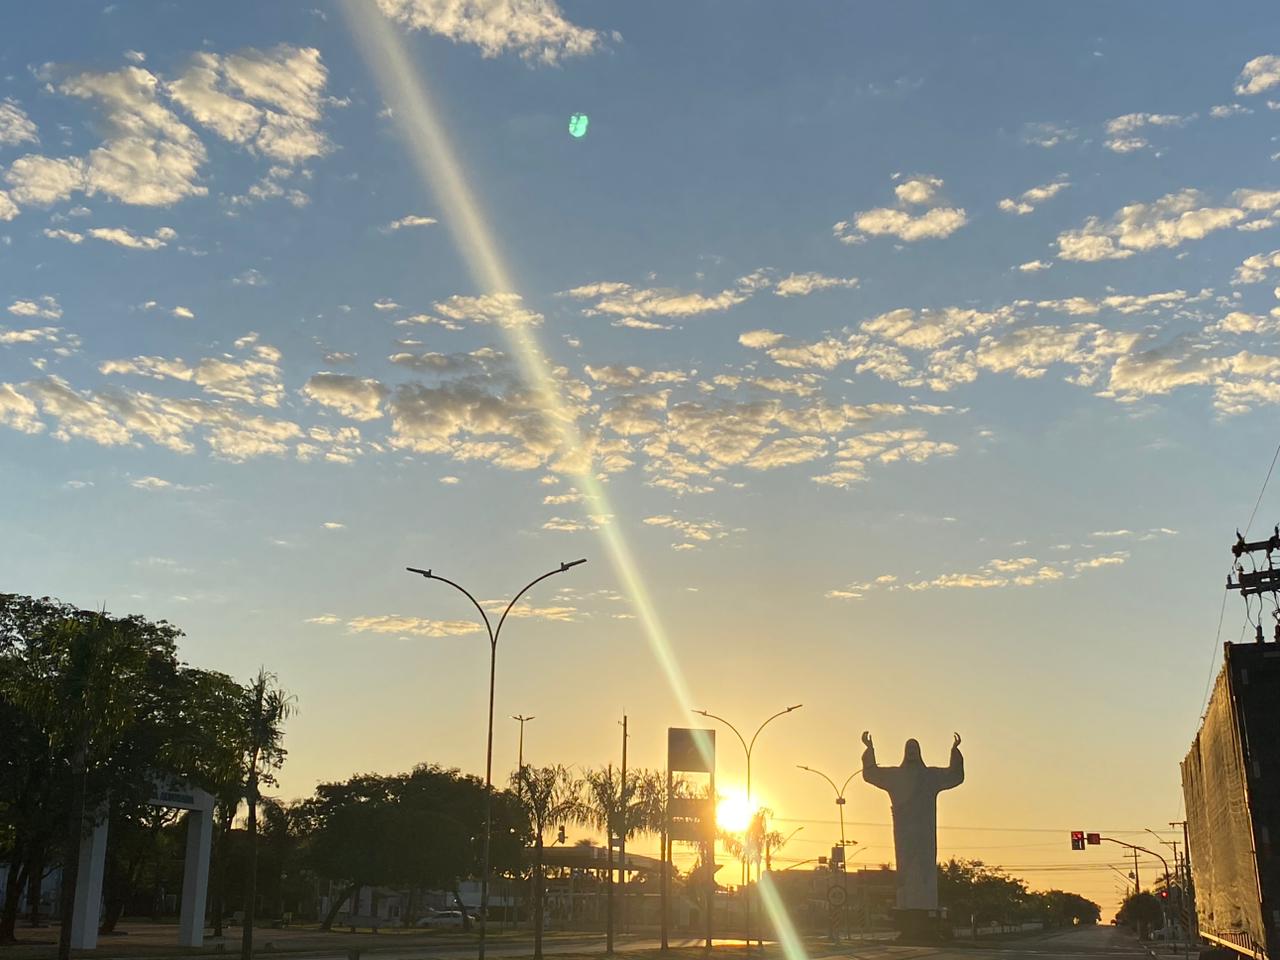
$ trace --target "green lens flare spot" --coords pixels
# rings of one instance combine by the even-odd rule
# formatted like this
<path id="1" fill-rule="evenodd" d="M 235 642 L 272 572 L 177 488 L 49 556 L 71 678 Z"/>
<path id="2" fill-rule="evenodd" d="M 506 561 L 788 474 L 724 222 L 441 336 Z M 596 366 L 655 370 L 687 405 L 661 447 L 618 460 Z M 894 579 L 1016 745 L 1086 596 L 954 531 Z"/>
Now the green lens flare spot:
<path id="1" fill-rule="evenodd" d="M 585 136 L 587 132 L 589 121 L 588 116 L 584 113 L 575 113 L 570 117 L 568 129 L 572 137 L 579 139 Z"/>

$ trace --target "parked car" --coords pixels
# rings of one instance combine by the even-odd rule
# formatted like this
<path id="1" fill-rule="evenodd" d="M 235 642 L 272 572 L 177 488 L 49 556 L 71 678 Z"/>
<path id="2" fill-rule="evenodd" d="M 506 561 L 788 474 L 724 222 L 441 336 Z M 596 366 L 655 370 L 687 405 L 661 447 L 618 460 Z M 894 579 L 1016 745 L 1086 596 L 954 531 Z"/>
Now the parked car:
<path id="1" fill-rule="evenodd" d="M 462 929 L 464 925 L 463 913 L 459 910 L 444 910 L 435 912 L 418 920 L 416 926 L 424 928 Z M 470 922 L 475 925 L 478 921 L 474 915 L 468 915 Z"/>

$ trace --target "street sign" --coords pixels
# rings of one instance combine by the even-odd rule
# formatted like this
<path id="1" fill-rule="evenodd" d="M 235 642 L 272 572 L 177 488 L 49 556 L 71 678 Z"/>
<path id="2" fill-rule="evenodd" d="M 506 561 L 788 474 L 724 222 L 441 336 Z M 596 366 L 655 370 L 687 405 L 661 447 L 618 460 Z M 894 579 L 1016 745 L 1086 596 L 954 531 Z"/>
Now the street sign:
<path id="1" fill-rule="evenodd" d="M 1071 849 L 1080 851 L 1084 850 L 1086 845 L 1086 839 L 1084 831 L 1071 831 Z"/>
<path id="2" fill-rule="evenodd" d="M 828 888 L 827 895 L 828 902 L 831 906 L 838 907 L 843 906 L 846 901 L 846 892 L 843 887 L 834 885 Z"/>
<path id="3" fill-rule="evenodd" d="M 1086 841 L 1088 845 L 1100 845 L 1101 841 L 1100 833 L 1088 833 L 1086 836 Z"/>

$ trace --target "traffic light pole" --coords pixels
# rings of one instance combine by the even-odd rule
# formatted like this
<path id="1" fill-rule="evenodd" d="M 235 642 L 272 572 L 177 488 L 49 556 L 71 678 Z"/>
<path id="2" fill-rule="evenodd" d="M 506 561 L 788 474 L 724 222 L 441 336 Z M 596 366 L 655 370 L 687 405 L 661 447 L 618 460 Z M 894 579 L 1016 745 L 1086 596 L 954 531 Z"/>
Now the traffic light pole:
<path id="1" fill-rule="evenodd" d="M 1159 859 L 1163 865 L 1166 884 L 1166 898 L 1168 894 L 1170 882 L 1170 876 L 1168 862 L 1162 855 L 1150 849 L 1113 838 L 1102 836 L 1101 840 L 1115 843 L 1128 848 L 1133 852 L 1134 860 L 1134 871 L 1135 893 L 1140 892 L 1140 885 L 1138 877 L 1138 851 L 1144 852 Z M 1162 911 L 1165 925 L 1168 926 L 1168 919 L 1167 898 L 1162 902 Z"/>

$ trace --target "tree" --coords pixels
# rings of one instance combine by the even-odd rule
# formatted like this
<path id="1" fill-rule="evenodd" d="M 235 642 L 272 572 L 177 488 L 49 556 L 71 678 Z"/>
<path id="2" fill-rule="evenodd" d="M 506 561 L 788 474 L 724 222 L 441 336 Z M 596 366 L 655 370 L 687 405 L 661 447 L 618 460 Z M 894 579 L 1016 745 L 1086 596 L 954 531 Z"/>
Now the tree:
<path id="1" fill-rule="evenodd" d="M 1025 884 L 997 867 L 990 867 L 978 860 L 953 859 L 939 866 L 939 903 L 948 908 L 952 916 L 963 922 L 977 924 L 994 921 L 1009 923 L 1019 922 L 1025 909 L 1028 895 Z"/>
<path id="2" fill-rule="evenodd" d="M 1151 930 L 1160 929 L 1163 925 L 1163 908 L 1158 898 L 1148 891 L 1128 895 L 1117 914 L 1117 921 L 1122 924 L 1133 927 L 1139 939 L 1147 939 Z"/>
<path id="3" fill-rule="evenodd" d="M 660 830 L 659 791 L 654 785 L 659 774 L 638 769 L 628 770 L 625 778 L 611 766 L 601 769 L 588 770 L 585 775 L 584 801 L 578 810 L 577 822 L 603 832 L 606 838 L 607 877 L 606 882 L 606 951 L 612 954 L 614 937 L 613 839 L 620 837 L 631 838 L 639 833 Z"/>
<path id="4" fill-rule="evenodd" d="M 282 766 L 286 756 L 283 741 L 284 722 L 294 711 L 294 699 L 280 688 L 274 675 L 261 668 L 256 678 L 251 682 L 246 701 L 245 726 L 248 748 L 245 766 L 246 773 L 245 796 L 248 810 L 247 827 L 249 846 L 249 860 L 246 876 L 243 910 L 244 914 L 241 953 L 242 960 L 251 960 L 256 899 L 257 861 L 257 817 L 260 784 L 276 784 L 274 772 Z"/>
<path id="5" fill-rule="evenodd" d="M 568 769 L 562 766 L 533 767 L 525 765 L 513 774 L 511 780 L 528 818 L 528 826 L 533 838 L 534 858 L 533 870 L 534 886 L 534 960 L 542 960 L 543 954 L 544 875 L 543 862 L 545 833 L 554 826 L 577 819 L 582 805 L 583 781 L 573 776 Z"/>
<path id="6" fill-rule="evenodd" d="M 1037 901 L 1046 925 L 1054 927 L 1095 924 L 1100 920 L 1101 912 L 1099 905 L 1078 894 L 1055 889 L 1032 894 L 1033 898 Z"/>

